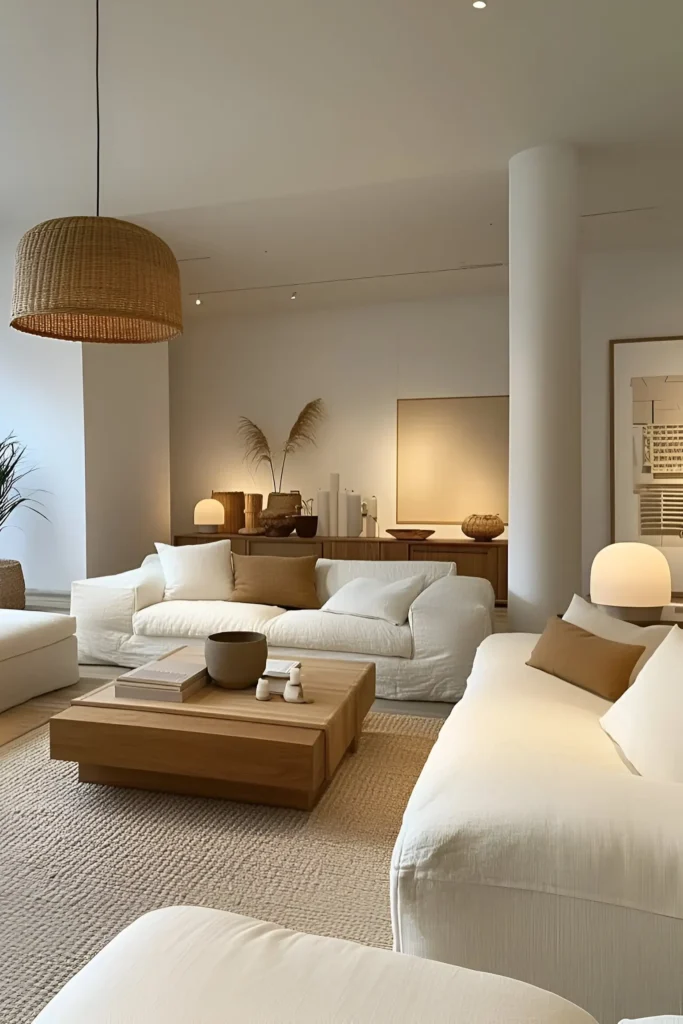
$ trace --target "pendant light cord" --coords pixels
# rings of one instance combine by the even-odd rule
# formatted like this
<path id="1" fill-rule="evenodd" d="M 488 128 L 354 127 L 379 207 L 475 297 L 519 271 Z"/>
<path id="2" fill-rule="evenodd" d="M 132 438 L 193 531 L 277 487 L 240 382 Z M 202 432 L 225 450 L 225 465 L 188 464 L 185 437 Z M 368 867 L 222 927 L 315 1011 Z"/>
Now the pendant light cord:
<path id="1" fill-rule="evenodd" d="M 100 217 L 100 151 L 101 147 L 100 138 L 101 133 L 100 126 L 100 89 L 99 72 L 100 42 L 99 38 L 100 34 L 99 29 L 99 0 L 95 0 L 95 81 L 96 103 L 96 216 Z"/>

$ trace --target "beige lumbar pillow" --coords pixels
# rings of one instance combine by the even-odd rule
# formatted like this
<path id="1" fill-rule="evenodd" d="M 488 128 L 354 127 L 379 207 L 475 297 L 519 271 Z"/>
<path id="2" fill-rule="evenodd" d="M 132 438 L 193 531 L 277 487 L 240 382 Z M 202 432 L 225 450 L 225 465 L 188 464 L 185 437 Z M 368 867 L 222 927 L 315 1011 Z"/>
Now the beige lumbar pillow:
<path id="1" fill-rule="evenodd" d="M 644 647 L 620 643 L 605 639 L 561 619 L 553 617 L 549 620 L 526 665 L 553 675 L 611 701 L 617 700 L 627 688 L 632 670 L 644 651 Z"/>
<path id="2" fill-rule="evenodd" d="M 603 716 L 600 720 L 601 727 L 618 745 L 627 759 L 641 776 L 662 781 L 683 783 L 683 651 L 683 631 L 675 625 L 639 674 L 637 680 Z"/>
<path id="3" fill-rule="evenodd" d="M 235 587 L 230 600 L 243 603 L 271 605 L 295 609 L 319 609 L 320 603 L 317 593 L 315 570 L 317 556 L 286 557 L 270 556 L 245 556 L 233 554 Z"/>
<path id="4" fill-rule="evenodd" d="M 645 649 L 635 666 L 631 676 L 631 685 L 645 664 L 670 631 L 671 625 L 654 625 L 646 627 L 636 625 L 614 617 L 577 595 L 574 595 L 571 604 L 563 617 L 564 621 L 569 622 L 603 638 L 625 644 L 644 645 Z"/>

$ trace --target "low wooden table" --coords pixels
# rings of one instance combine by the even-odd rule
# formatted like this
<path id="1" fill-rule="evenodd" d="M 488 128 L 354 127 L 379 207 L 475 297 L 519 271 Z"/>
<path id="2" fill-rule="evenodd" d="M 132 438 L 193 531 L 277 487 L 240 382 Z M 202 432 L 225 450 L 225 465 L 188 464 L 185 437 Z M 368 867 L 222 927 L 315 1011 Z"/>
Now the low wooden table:
<path id="1" fill-rule="evenodd" d="M 50 755 L 54 759 L 78 762 L 80 781 L 310 809 L 316 804 L 347 750 L 356 750 L 363 721 L 375 698 L 375 664 L 306 658 L 302 663 L 302 686 L 311 703 L 291 705 L 278 696 L 267 702 L 255 701 L 254 690 L 230 691 L 208 684 L 183 703 L 144 701 L 115 698 L 113 682 L 74 700 L 71 707 L 50 720 Z M 194 656 L 204 658 L 201 647 Z"/>

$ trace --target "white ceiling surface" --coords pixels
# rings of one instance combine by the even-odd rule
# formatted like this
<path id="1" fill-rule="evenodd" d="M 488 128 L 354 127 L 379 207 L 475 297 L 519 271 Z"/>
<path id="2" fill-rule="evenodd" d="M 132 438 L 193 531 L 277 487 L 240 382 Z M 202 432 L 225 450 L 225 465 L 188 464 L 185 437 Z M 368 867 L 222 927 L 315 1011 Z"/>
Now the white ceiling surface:
<path id="1" fill-rule="evenodd" d="M 514 152 L 545 141 L 570 141 L 582 147 L 583 214 L 654 205 L 655 210 L 583 220 L 587 248 L 680 245 L 683 241 L 683 45 L 683 0 L 490 0 L 485 11 L 474 11 L 469 0 L 162 0 L 101 0 L 102 212 L 146 223 L 168 239 L 179 258 L 210 255 L 210 260 L 183 264 L 184 291 L 255 286 L 506 261 L 507 161 Z M 92 212 L 94 184 L 93 0 L 4 0 L 0 55 L 0 120 L 4 155 L 0 165 L 0 211 L 16 227 L 50 216 Z M 311 303 L 502 290 L 505 286 L 505 268 L 302 289 Z M 281 308 L 285 292 L 275 291 L 215 297 L 226 308 Z"/>

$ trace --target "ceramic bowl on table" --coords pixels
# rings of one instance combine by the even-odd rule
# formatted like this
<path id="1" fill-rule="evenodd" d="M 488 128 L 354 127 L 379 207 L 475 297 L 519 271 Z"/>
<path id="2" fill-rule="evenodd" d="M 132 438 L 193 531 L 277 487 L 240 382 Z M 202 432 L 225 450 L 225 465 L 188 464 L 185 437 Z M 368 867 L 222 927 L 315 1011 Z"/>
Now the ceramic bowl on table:
<path id="1" fill-rule="evenodd" d="M 211 681 L 222 687 L 229 689 L 244 689 L 256 684 L 265 671 L 268 651 L 266 635 L 258 632 L 244 631 L 227 631 L 209 635 L 205 642 L 205 654 L 208 673 Z"/>

